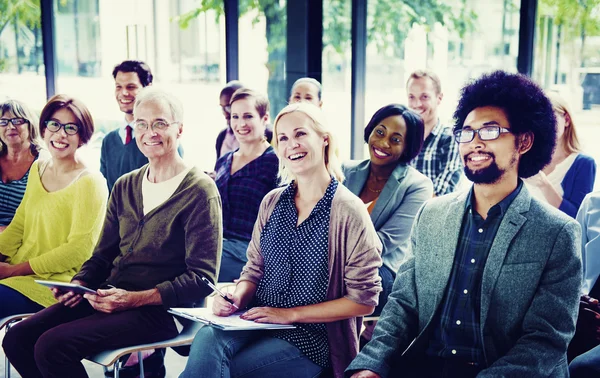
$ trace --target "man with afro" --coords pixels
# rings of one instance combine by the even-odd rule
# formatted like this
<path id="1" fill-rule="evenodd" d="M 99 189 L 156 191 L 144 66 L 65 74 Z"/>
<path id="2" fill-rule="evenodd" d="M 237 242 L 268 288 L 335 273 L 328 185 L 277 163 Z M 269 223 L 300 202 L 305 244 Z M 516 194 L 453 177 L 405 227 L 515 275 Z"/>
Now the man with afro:
<path id="1" fill-rule="evenodd" d="M 483 76 L 463 87 L 455 115 L 454 137 L 458 145 L 466 176 L 474 183 L 469 191 L 435 198 L 425 203 L 417 215 L 411 234 L 411 255 L 398 271 L 392 292 L 370 341 L 347 369 L 347 375 L 354 378 L 399 376 L 408 377 L 568 377 L 566 350 L 575 330 L 582 270 L 579 252 L 581 233 L 578 223 L 554 208 L 531 197 L 521 179 L 535 174 L 550 161 L 556 134 L 556 121 L 551 104 L 541 89 L 526 76 L 497 71 Z"/>

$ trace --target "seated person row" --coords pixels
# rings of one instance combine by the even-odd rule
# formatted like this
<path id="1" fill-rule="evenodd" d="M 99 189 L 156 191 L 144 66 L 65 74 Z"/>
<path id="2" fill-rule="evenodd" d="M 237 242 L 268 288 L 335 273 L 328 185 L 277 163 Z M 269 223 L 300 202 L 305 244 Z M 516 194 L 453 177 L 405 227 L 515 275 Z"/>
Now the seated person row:
<path id="1" fill-rule="evenodd" d="M 6 355 L 22 377 L 88 377 L 80 361 L 87 356 L 109 349 L 164 340 L 175 336 L 178 332 L 173 318 L 166 310 L 171 307 L 191 307 L 200 302 L 213 291 L 200 281 L 202 276 L 215 283 L 222 238 L 220 198 L 214 181 L 201 171 L 186 165 L 177 152 L 177 142 L 184 130 L 182 105 L 177 99 L 157 88 L 149 87 L 140 92 L 134 105 L 135 139 L 140 150 L 149 160 L 149 164 L 118 179 L 111 194 L 100 238 L 91 257 L 71 281 L 97 290 L 97 294 L 76 295 L 72 292 L 54 291 L 58 303 L 15 325 L 6 333 L 3 344 Z"/>
<path id="2" fill-rule="evenodd" d="M 396 272 L 407 255 L 409 244 L 409 235 L 414 218 L 422 204 L 433 196 L 433 186 L 431 180 L 407 164 L 420 153 L 423 142 L 423 122 L 417 114 L 400 104 L 390 104 L 378 110 L 364 129 L 364 141 L 368 144 L 370 157 L 366 160 L 348 162 L 344 164 L 345 185 L 350 191 L 359 196 L 366 206 L 383 247 L 382 254 L 383 264 L 379 269 L 383 290 L 380 296 L 378 305 L 373 314 L 379 316 L 393 285 Z M 369 334 L 362 335 L 368 340 Z"/>
<path id="3" fill-rule="evenodd" d="M 79 100 L 63 95 L 56 95 L 49 100 L 41 114 L 40 132 L 49 150 L 50 159 L 33 161 L 23 199 L 11 223 L 0 235 L 0 255 L 4 262 L 0 263 L 0 318 L 15 314 L 36 312 L 57 302 L 47 288 L 33 282 L 39 279 L 69 282 L 85 261 L 89 258 L 98 239 L 102 225 L 102 217 L 106 210 L 107 191 L 105 181 L 99 173 L 93 173 L 81 162 L 76 153 L 79 148 L 90 140 L 94 129 L 93 120 L 87 108 Z M 13 130 L 20 131 L 25 139 L 27 126 L 22 124 Z"/>
<path id="4" fill-rule="evenodd" d="M 33 112 L 22 102 L 15 100 L 8 100 L 0 104 L 0 194 L 3 199 L 0 203 L 0 231 L 4 230 L 12 220 L 25 192 L 31 166 L 38 159 L 42 145 L 39 135 L 38 116 Z"/>
<path id="5" fill-rule="evenodd" d="M 353 378 L 371 378 L 395 376 L 416 377 L 568 377 L 566 350 L 575 330 L 582 270 L 580 254 L 580 228 L 574 219 L 531 196 L 521 179 L 532 176 L 550 162 L 556 139 L 556 119 L 550 102 L 541 89 L 527 76 L 496 71 L 473 81 L 463 88 L 455 114 L 454 136 L 459 145 L 466 176 L 474 183 L 470 191 L 444 196 L 427 201 L 416 216 L 411 235 L 411 256 L 400 267 L 391 293 L 370 341 L 350 365 L 345 373 Z"/>
<path id="6" fill-rule="evenodd" d="M 239 148 L 220 157 L 215 166 L 215 180 L 222 200 L 223 216 L 223 250 L 220 270 L 218 278 L 220 282 L 231 282 L 239 277 L 243 267 L 247 261 L 246 253 L 261 202 L 266 194 L 278 186 L 278 159 L 272 146 L 265 139 L 265 129 L 269 119 L 269 102 L 266 96 L 250 89 L 240 88 L 231 97 L 231 127 L 239 143 Z"/>
<path id="7" fill-rule="evenodd" d="M 234 293 L 228 295 L 240 309 L 246 309 L 243 318 L 252 321 L 295 325 L 296 329 L 275 331 L 224 332 L 212 327 L 203 327 L 196 336 L 182 377 L 287 376 L 313 377 L 330 368 L 339 378 L 358 350 L 359 317 L 372 313 L 381 289 L 378 268 L 381 264 L 381 244 L 363 202 L 341 184 L 343 175 L 336 153 L 336 140 L 325 124 L 320 109 L 310 104 L 300 103 L 286 106 L 276 118 L 274 128 L 276 150 L 281 163 L 280 175 L 288 185 L 270 192 L 262 202 L 248 251 L 248 259 Z M 226 317 L 236 309 L 220 297 L 215 297 L 213 313 Z"/>
<path id="8" fill-rule="evenodd" d="M 537 174 L 525 180 L 529 189 L 535 197 L 550 204 L 574 218 L 585 196 L 593 190 L 596 173 L 596 164 L 593 158 L 582 153 L 580 146 L 572 113 L 566 101 L 557 92 L 545 92 L 552 103 L 557 123 L 556 147 L 553 153 L 551 161 L 546 167 Z"/>

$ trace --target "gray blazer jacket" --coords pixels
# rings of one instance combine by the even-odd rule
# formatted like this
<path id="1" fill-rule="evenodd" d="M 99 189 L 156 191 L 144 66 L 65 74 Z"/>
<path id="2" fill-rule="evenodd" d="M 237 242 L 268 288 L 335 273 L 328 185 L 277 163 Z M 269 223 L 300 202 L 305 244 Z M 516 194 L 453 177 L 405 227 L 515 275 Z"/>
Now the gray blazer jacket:
<path id="1" fill-rule="evenodd" d="M 399 164 L 395 169 L 382 190 L 370 216 L 383 246 L 382 256 L 384 265 L 396 273 L 404 259 L 409 248 L 410 231 L 415 217 L 422 204 L 433 196 L 433 186 L 430 179 L 413 168 L 404 164 Z M 370 159 L 360 161 L 350 161 L 344 163 L 343 170 L 345 177 L 344 185 L 353 193 L 359 197 L 369 175 L 370 165 Z"/>
<path id="2" fill-rule="evenodd" d="M 566 349 L 575 331 L 582 271 L 579 248 L 581 235 L 580 227 L 574 220 L 557 210 L 532 198 L 524 186 L 504 216 L 488 256 L 482 278 L 480 321 L 486 367 L 478 376 L 483 377 L 568 377 Z M 346 371 L 367 369 L 378 373 L 383 377 L 399 375 L 393 368 L 424 353 L 440 309 L 440 304 L 446 291 L 453 263 L 468 193 L 455 193 L 428 201 L 417 215 L 411 234 L 411 249 L 414 253 L 400 268 L 393 289 L 370 342 L 350 365 Z"/>

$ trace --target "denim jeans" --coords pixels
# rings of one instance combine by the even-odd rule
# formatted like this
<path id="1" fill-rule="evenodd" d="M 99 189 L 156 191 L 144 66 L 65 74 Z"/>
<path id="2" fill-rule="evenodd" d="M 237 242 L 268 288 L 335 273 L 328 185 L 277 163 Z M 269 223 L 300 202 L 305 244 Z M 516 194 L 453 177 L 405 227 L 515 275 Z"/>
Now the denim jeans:
<path id="1" fill-rule="evenodd" d="M 297 348 L 286 341 L 269 336 L 268 331 L 223 331 L 210 326 L 205 326 L 197 334 L 192 344 L 187 364 L 180 378 L 193 378 L 197 377 L 210 378 L 246 377 L 281 378 L 317 377 L 323 369 L 311 361 Z"/>
<path id="2" fill-rule="evenodd" d="M 222 253 L 220 269 L 218 278 L 218 282 L 233 282 L 233 280 L 239 278 L 242 270 L 247 261 L 246 254 L 249 242 L 247 241 L 235 239 L 225 239 L 224 237 L 223 242 Z"/>
<path id="3" fill-rule="evenodd" d="M 28 298 L 24 295 L 13 289 L 7 286 L 0 284 L 0 303 L 2 304 L 0 307 L 0 318 L 8 317 L 8 316 L 27 313 L 34 313 L 43 309 L 44 307 Z"/>
<path id="4" fill-rule="evenodd" d="M 589 351 L 577 357 L 571 362 L 569 366 L 569 370 L 571 378 L 590 377 L 596 377 L 600 376 L 600 346 L 597 346 Z"/>
<path id="5" fill-rule="evenodd" d="M 371 316 L 380 316 L 381 313 L 385 305 L 392 290 L 395 278 L 395 273 L 386 266 L 382 265 L 379 269 L 379 274 L 382 280 L 382 291 L 380 292 L 378 304 Z"/>

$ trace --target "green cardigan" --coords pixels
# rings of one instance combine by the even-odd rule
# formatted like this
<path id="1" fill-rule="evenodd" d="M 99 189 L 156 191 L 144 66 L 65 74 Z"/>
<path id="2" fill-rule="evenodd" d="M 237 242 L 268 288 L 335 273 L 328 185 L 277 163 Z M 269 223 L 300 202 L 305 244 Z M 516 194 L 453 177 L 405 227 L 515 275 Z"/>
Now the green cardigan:
<path id="1" fill-rule="evenodd" d="M 142 183 L 148 164 L 122 177 L 116 183 L 111 194 L 101 236 L 93 254 L 74 278 L 82 281 L 95 289 L 105 283 L 130 291 L 139 291 L 158 288 L 164 307 L 187 307 L 200 302 L 213 291 L 201 282 L 202 275 L 214 283 L 219 268 L 222 242 L 222 217 L 220 197 L 214 181 L 196 168 L 190 170 L 172 196 L 147 214 L 143 215 Z"/>

